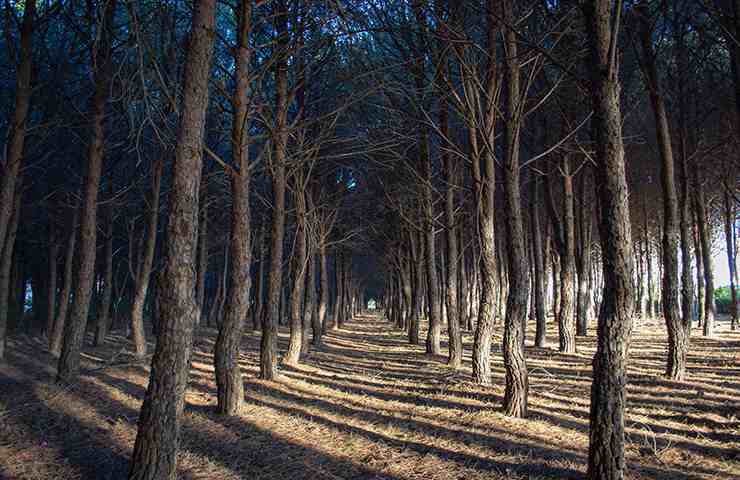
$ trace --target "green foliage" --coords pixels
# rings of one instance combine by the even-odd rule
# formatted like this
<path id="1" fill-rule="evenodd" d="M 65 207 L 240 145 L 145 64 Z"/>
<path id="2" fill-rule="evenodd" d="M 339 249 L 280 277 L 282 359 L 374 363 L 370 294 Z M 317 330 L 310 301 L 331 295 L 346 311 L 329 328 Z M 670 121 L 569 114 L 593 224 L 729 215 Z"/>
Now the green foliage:
<path id="1" fill-rule="evenodd" d="M 717 310 L 719 313 L 728 314 L 730 313 L 732 304 L 732 298 L 731 291 L 729 286 L 726 286 L 715 289 L 715 301 Z"/>

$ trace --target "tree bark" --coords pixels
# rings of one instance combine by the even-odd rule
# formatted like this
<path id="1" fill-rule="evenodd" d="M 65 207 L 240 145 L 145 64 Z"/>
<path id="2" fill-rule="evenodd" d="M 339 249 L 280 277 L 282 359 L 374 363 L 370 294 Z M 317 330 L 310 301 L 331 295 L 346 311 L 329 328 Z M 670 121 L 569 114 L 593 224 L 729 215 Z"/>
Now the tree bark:
<path id="1" fill-rule="evenodd" d="M 545 278 L 547 274 L 544 262 L 543 253 L 543 245 L 538 205 L 539 193 L 539 176 L 535 174 L 531 182 L 530 212 L 533 248 L 534 272 L 534 306 L 536 317 L 535 346 L 539 348 L 546 348 L 546 342 L 547 318 L 546 299 L 546 282 Z"/>
<path id="2" fill-rule="evenodd" d="M 22 197 L 22 190 L 21 179 L 16 184 L 13 198 L 12 199 L 12 214 L 6 232 L 7 237 L 0 252 L 0 362 L 5 359 L 5 353 L 7 337 L 9 305 L 9 300 L 11 293 L 11 269 L 13 262 L 15 245 L 17 236 L 18 226 L 20 222 Z"/>
<path id="3" fill-rule="evenodd" d="M 97 248 L 97 213 L 99 188 L 104 157 L 105 137 L 104 128 L 106 103 L 108 98 L 110 78 L 112 69 L 111 52 L 113 37 L 113 23 L 117 0 L 111 0 L 106 4 L 100 44 L 92 53 L 92 62 L 94 66 L 95 90 L 92 102 L 92 136 L 87 154 L 88 158 L 87 169 L 80 215 L 80 224 L 78 257 L 78 265 L 75 276 L 73 297 L 69 320 L 65 324 L 61 351 L 57 371 L 57 381 L 66 383 L 77 379 L 80 366 L 80 355 L 87 323 L 91 296 L 94 282 L 95 263 Z"/>
<path id="4" fill-rule="evenodd" d="M 731 329 L 736 330 L 738 322 L 738 303 L 737 280 L 737 250 L 735 230 L 736 214 L 735 208 L 729 190 L 730 186 L 726 183 L 724 195 L 725 233 L 726 245 L 728 264 L 728 270 L 730 278 L 731 302 L 732 302 L 730 311 L 731 319 Z"/>
<path id="5" fill-rule="evenodd" d="M 65 256 L 63 285 L 59 301 L 59 307 L 49 340 L 49 347 L 51 352 L 55 357 L 60 354 L 62 342 L 62 337 L 66 322 L 72 287 L 74 263 L 77 233 L 77 224 L 79 213 L 79 209 L 75 207 L 70 226 L 70 230 L 67 241 Z"/>
<path id="6" fill-rule="evenodd" d="M 273 207 L 271 239 L 272 239 L 267 305 L 269 310 L 263 325 L 260 352 L 260 377 L 266 380 L 274 380 L 278 374 L 278 329 L 282 288 L 283 245 L 285 225 L 286 155 L 288 136 L 287 116 L 289 99 L 288 94 L 287 7 L 283 0 L 278 0 L 274 20 L 277 39 L 275 69 L 275 88 L 276 92 L 275 105 L 275 122 L 273 132 L 273 150 L 270 167 L 272 183 Z"/>
<path id="7" fill-rule="evenodd" d="M 714 273 L 712 253 L 712 241 L 711 226 L 708 220 L 707 216 L 704 192 L 699 171 L 699 165 L 694 164 L 694 188 L 696 193 L 694 198 L 703 267 L 703 272 L 705 288 L 703 300 L 704 304 L 703 331 L 703 336 L 709 336 L 713 335 L 715 315 L 714 284 Z"/>
<path id="8" fill-rule="evenodd" d="M 157 236 L 157 228 L 159 212 L 160 189 L 164 162 L 160 159 L 153 165 L 151 198 L 149 204 L 150 209 L 147 221 L 147 235 L 144 241 L 141 262 L 139 266 L 131 312 L 132 339 L 135 347 L 135 358 L 143 359 L 147 351 L 143 312 L 149 286 L 149 280 L 153 265 Z"/>
<path id="9" fill-rule="evenodd" d="M 688 348 L 688 336 L 681 313 L 681 307 L 679 299 L 679 264 L 678 253 L 680 240 L 678 198 L 675 183 L 675 170 L 671 138 L 667 113 L 658 80 L 658 73 L 652 43 L 652 24 L 646 4 L 640 3 L 636 12 L 640 22 L 640 34 L 645 82 L 649 92 L 656 128 L 657 141 L 662 164 L 661 181 L 664 207 L 663 218 L 662 257 L 663 265 L 662 292 L 663 313 L 668 333 L 668 349 L 666 375 L 673 380 L 682 381 L 685 377 Z M 652 304 L 653 298 L 652 291 L 650 297 Z"/>
<path id="10" fill-rule="evenodd" d="M 104 343 L 106 337 L 109 329 L 111 317 L 110 312 L 112 299 L 113 287 L 113 207 L 109 206 L 107 210 L 105 232 L 104 262 L 103 283 L 103 291 L 100 299 L 94 341 L 93 346 L 98 346 Z"/>
<path id="11" fill-rule="evenodd" d="M 50 240 L 48 255 L 48 269 L 47 298 L 47 303 L 46 312 L 47 316 L 45 330 L 46 337 L 50 340 L 53 331 L 56 308 L 57 287 L 59 255 L 60 245 L 56 238 L 51 237 Z"/>
<path id="12" fill-rule="evenodd" d="M 13 203 L 16 189 L 19 188 L 21 170 L 28 118 L 29 114 L 32 89 L 33 57 L 33 34 L 35 26 L 36 2 L 26 1 L 24 7 L 23 21 L 21 27 L 19 59 L 16 76 L 15 101 L 13 115 L 8 126 L 5 163 L 0 165 L 0 252 L 3 251 L 5 241 L 10 239 L 9 229 L 14 207 Z"/>
<path id="13" fill-rule="evenodd" d="M 295 250 L 293 254 L 294 266 L 294 279 L 290 301 L 291 305 L 290 334 L 288 349 L 282 362 L 288 365 L 295 365 L 299 364 L 303 343 L 303 333 L 302 305 L 305 294 L 307 263 L 306 198 L 305 200 L 303 174 L 299 173 L 294 189 L 294 198 L 296 209 L 296 237 Z"/>
<path id="14" fill-rule="evenodd" d="M 529 293 L 529 270 L 521 209 L 519 150 L 519 137 L 522 120 L 522 105 L 520 105 L 520 75 L 517 39 L 513 26 L 515 22 L 513 0 L 504 0 L 502 4 L 505 27 L 505 54 L 506 81 L 504 151 L 504 199 L 506 216 L 505 229 L 508 245 L 508 283 L 509 291 L 506 310 L 503 349 L 506 385 L 503 402 L 503 407 L 506 415 L 523 418 L 527 414 L 528 374 L 524 351 L 524 339 Z"/>
<path id="15" fill-rule="evenodd" d="M 600 212 L 600 229 L 604 283 L 604 293 L 597 326 L 597 348 L 593 362 L 593 381 L 591 391 L 589 450 L 587 477 L 594 480 L 623 480 L 625 472 L 624 431 L 624 414 L 626 399 L 626 364 L 634 307 L 632 243 L 621 122 L 621 116 L 616 61 L 620 11 L 614 16 L 612 0 L 592 0 L 584 3 L 589 56 L 592 105 L 594 113 L 592 121 L 595 140 L 596 181 Z"/>
<path id="16" fill-rule="evenodd" d="M 208 84 L 213 47 L 216 4 L 215 0 L 199 0 L 194 3 L 194 11 L 184 76 L 182 105 L 169 203 L 170 211 L 165 246 L 165 261 L 158 291 L 160 310 L 157 341 L 147 390 L 138 422 L 138 432 L 131 461 L 130 480 L 174 480 L 177 474 L 176 457 L 179 445 L 180 421 L 184 406 L 184 395 L 188 380 L 194 328 L 200 311 L 194 297 L 195 277 L 195 256 L 197 245 L 199 201 L 199 189 L 201 177 L 203 137 L 208 99 Z"/>
<path id="17" fill-rule="evenodd" d="M 243 326 L 249 307 L 251 276 L 251 215 L 249 201 L 251 175 L 249 161 L 249 114 L 250 50 L 249 41 L 251 29 L 252 0 L 241 0 L 237 11 L 237 47 L 235 53 L 236 70 L 235 75 L 236 83 L 232 101 L 231 155 L 232 165 L 238 170 L 231 173 L 232 206 L 231 210 L 230 255 L 225 310 L 216 341 L 214 355 L 215 374 L 217 387 L 217 404 L 219 413 L 227 415 L 238 415 L 243 404 L 244 388 L 239 362 Z"/>

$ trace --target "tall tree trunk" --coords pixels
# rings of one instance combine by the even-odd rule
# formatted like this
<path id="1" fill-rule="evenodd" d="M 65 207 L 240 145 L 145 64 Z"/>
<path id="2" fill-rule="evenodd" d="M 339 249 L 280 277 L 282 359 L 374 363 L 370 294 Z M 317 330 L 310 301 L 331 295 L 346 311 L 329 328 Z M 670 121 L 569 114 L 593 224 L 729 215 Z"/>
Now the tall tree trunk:
<path id="1" fill-rule="evenodd" d="M 658 73 L 652 43 L 653 30 L 647 4 L 641 3 L 637 8 L 640 23 L 643 69 L 656 125 L 656 134 L 662 165 L 661 183 L 663 194 L 664 217 L 662 245 L 663 276 L 662 281 L 662 299 L 663 313 L 668 333 L 668 349 L 666 375 L 673 380 L 682 381 L 685 376 L 689 337 L 685 329 L 685 324 L 681 316 L 681 306 L 679 300 L 679 264 L 678 253 L 680 240 L 678 198 L 675 183 L 675 167 L 668 118 L 658 80 Z M 650 299 L 652 304 L 653 296 L 651 291 Z"/>
<path id="2" fill-rule="evenodd" d="M 622 480 L 625 474 L 624 423 L 627 354 L 634 310 L 632 245 L 622 131 L 616 60 L 620 12 L 613 13 L 613 2 L 609 0 L 592 0 L 584 3 L 590 65 L 592 106 L 594 113 L 592 122 L 595 140 L 596 181 L 600 210 L 600 229 L 604 283 L 604 293 L 597 326 L 597 347 L 593 362 L 593 380 L 591 393 L 588 478 L 595 480 Z"/>
<path id="3" fill-rule="evenodd" d="M 150 209 L 147 221 L 147 235 L 143 244 L 143 251 L 137 277 L 131 313 L 132 339 L 134 344 L 136 359 L 142 359 L 147 353 L 143 312 L 149 286 L 149 280 L 153 265 L 157 236 L 157 228 L 159 212 L 160 189 L 164 162 L 160 159 L 153 165 L 151 198 L 149 204 Z"/>
<path id="4" fill-rule="evenodd" d="M 534 305 L 536 317 L 535 345 L 539 348 L 545 348 L 546 344 L 547 315 L 546 302 L 546 271 L 543 255 L 543 245 L 538 204 L 539 196 L 539 175 L 535 174 L 531 182 L 530 212 L 533 248 L 534 272 Z"/>
<path id="5" fill-rule="evenodd" d="M 94 341 L 94 346 L 98 346 L 104 343 L 106 337 L 109 329 L 111 318 L 110 312 L 112 300 L 113 284 L 113 207 L 109 206 L 107 209 L 105 232 L 104 262 L 103 283 L 103 291 L 100 299 Z"/>
<path id="6" fill-rule="evenodd" d="M 287 9 L 284 0 L 278 0 L 274 20 L 277 39 L 275 69 L 275 123 L 273 131 L 273 149 L 270 168 L 271 173 L 273 201 L 269 282 L 267 302 L 269 310 L 263 325 L 260 352 L 260 377 L 266 380 L 274 380 L 278 374 L 278 332 L 282 287 L 283 244 L 285 228 L 285 214 L 286 164 L 288 133 L 287 117 L 288 111 L 288 76 Z"/>
<path id="7" fill-rule="evenodd" d="M 730 310 L 731 320 L 731 329 L 736 330 L 738 322 L 738 313 L 737 270 L 737 248 L 735 231 L 736 215 L 735 208 L 729 191 L 730 187 L 729 184 L 725 184 L 724 200 L 725 228 L 725 234 L 728 263 L 728 270 L 730 278 L 731 302 L 732 302 Z"/>
<path id="8" fill-rule="evenodd" d="M 203 137 L 208 99 L 208 84 L 213 47 L 216 4 L 215 0 L 199 0 L 194 3 L 192 26 L 185 66 L 182 104 L 169 204 L 170 209 L 165 246 L 165 261 L 158 291 L 160 310 L 157 341 L 148 385 L 138 422 L 138 432 L 131 461 L 130 480 L 174 480 L 177 474 L 176 459 L 179 443 L 180 422 L 184 405 L 184 395 L 188 380 L 194 327 L 199 316 L 199 309 L 194 297 L 195 277 L 195 256 L 197 245 L 199 203 L 199 189 L 201 177 Z"/>
<path id="9" fill-rule="evenodd" d="M 201 187 L 203 192 L 201 206 L 199 214 L 200 221 L 198 238 L 197 255 L 196 300 L 199 311 L 199 317 L 196 324 L 200 324 L 205 311 L 205 283 L 208 266 L 208 205 L 206 200 L 207 194 L 207 188 Z"/>
<path id="10" fill-rule="evenodd" d="M 266 234 L 267 230 L 264 224 L 261 224 L 257 238 L 257 247 L 259 250 L 259 266 L 255 276 L 255 303 L 251 310 L 252 320 L 252 327 L 254 331 L 260 331 L 263 316 L 265 288 L 266 286 L 265 277 L 267 262 L 267 249 Z"/>
<path id="11" fill-rule="evenodd" d="M 2 252 L 5 241 L 10 239 L 9 230 L 11 218 L 13 214 L 15 190 L 19 188 L 20 176 L 27 125 L 27 120 L 29 116 L 32 87 L 31 83 L 33 70 L 33 46 L 32 39 L 35 26 L 36 2 L 26 1 L 24 7 L 23 22 L 21 26 L 19 61 L 16 72 L 15 104 L 12 118 L 8 127 L 5 163 L 0 165 L 0 252 Z"/>
<path id="12" fill-rule="evenodd" d="M 55 321 L 49 339 L 49 347 L 51 352 L 55 357 L 60 354 L 62 342 L 62 337 L 66 322 L 72 288 L 74 263 L 77 233 L 77 223 L 79 216 L 79 209 L 75 206 L 70 226 L 70 230 L 68 235 L 65 256 L 63 285 L 59 301 L 59 306 Z"/>
<path id="13" fill-rule="evenodd" d="M 703 267 L 703 278 L 705 286 L 704 298 L 699 300 L 704 302 L 703 336 L 709 336 L 713 335 L 715 314 L 714 285 L 714 273 L 712 253 L 712 241 L 711 226 L 707 217 L 705 198 L 698 165 L 694 165 L 694 187 L 696 194 L 694 198 Z"/>
<path id="14" fill-rule="evenodd" d="M 504 0 L 502 4 L 505 27 L 505 51 L 506 81 L 504 151 L 504 199 L 506 215 L 505 230 L 508 243 L 508 291 L 503 346 L 506 385 L 503 403 L 505 413 L 510 416 L 523 417 L 527 414 L 528 380 L 527 366 L 524 355 L 524 339 L 529 293 L 529 270 L 521 209 L 519 150 L 519 135 L 522 121 L 520 99 L 519 61 L 516 34 L 513 26 L 515 22 L 513 0 Z"/>
<path id="15" fill-rule="evenodd" d="M 318 311 L 319 307 L 317 300 L 316 281 L 317 270 L 316 241 L 315 237 L 310 241 L 311 245 L 309 257 L 307 294 L 306 299 L 306 308 L 305 306 L 306 315 L 310 315 L 310 327 L 312 330 L 312 338 L 309 340 L 306 329 L 304 331 L 305 338 L 304 341 L 304 353 L 308 353 L 311 344 L 315 347 L 322 345 L 322 338 L 323 328 Z"/>
<path id="16" fill-rule="evenodd" d="M 244 323 L 249 307 L 251 275 L 251 215 L 249 201 L 250 186 L 249 143 L 249 118 L 250 50 L 249 41 L 251 29 L 252 0 L 241 0 L 237 13 L 237 47 L 234 54 L 236 67 L 235 77 L 236 83 L 232 101 L 233 113 L 231 135 L 231 161 L 237 171 L 230 173 L 232 200 L 228 276 L 225 310 L 216 341 L 214 356 L 218 412 L 227 415 L 237 415 L 241 409 L 244 395 L 243 382 L 239 362 L 239 355 Z"/>
<path id="17" fill-rule="evenodd" d="M 481 284 L 481 296 L 476 329 L 474 339 L 472 361 L 474 381 L 481 385 L 491 385 L 491 344 L 496 312 L 496 296 L 497 284 L 495 221 L 494 201 L 495 197 L 495 160 L 494 155 L 496 114 L 495 95 L 497 88 L 496 56 L 499 27 L 495 0 L 488 0 L 489 11 L 487 15 L 488 44 L 487 48 L 488 54 L 485 115 L 485 133 L 487 137 L 486 147 L 483 152 L 483 172 L 480 166 L 480 157 L 474 153 L 473 166 L 474 201 L 477 207 L 478 229 L 481 254 L 480 268 Z M 476 145 L 478 133 L 474 131 L 471 137 L 474 152 L 479 151 Z"/>
<path id="18" fill-rule="evenodd" d="M 47 339 L 51 338 L 56 311 L 56 307 L 58 271 L 59 255 L 60 245 L 56 238 L 51 235 L 48 254 L 48 269 L 47 298 L 47 303 L 46 312 L 47 316 L 45 330 L 44 329 Z"/>
<path id="19" fill-rule="evenodd" d="M 329 306 L 329 300 L 330 286 L 328 268 L 328 262 L 326 250 L 326 239 L 323 234 L 319 240 L 319 253 L 320 292 L 318 310 L 318 321 L 324 333 L 327 329 L 327 314 Z"/>
<path id="20" fill-rule="evenodd" d="M 580 183 L 579 233 L 579 246 L 576 261 L 578 280 L 576 307 L 576 336 L 586 336 L 588 332 L 588 324 L 592 293 L 591 288 L 591 253 L 593 213 L 591 207 L 593 202 L 588 194 L 590 185 L 590 176 L 588 170 L 582 173 Z"/>
<path id="21" fill-rule="evenodd" d="M 18 227 L 20 221 L 22 197 L 22 187 L 20 179 L 16 184 L 14 195 L 11 200 L 13 204 L 12 209 L 12 214 L 6 232 L 7 237 L 0 252 L 0 361 L 4 360 L 6 347 L 9 309 L 9 301 L 11 293 L 11 268 L 13 263 L 14 253 Z"/>
<path id="22" fill-rule="evenodd" d="M 112 68 L 111 55 L 113 36 L 113 23 L 117 0 L 111 0 L 106 3 L 100 45 L 93 51 L 92 62 L 94 66 L 95 90 L 92 102 L 92 136 L 87 154 L 88 159 L 80 217 L 78 264 L 75 276 L 73 297 L 69 320 L 65 324 L 61 351 L 57 372 L 57 382 L 72 382 L 78 376 L 80 364 L 80 355 L 87 323 L 94 278 L 97 243 L 97 213 L 99 188 L 104 157 L 105 135 L 104 131 L 105 109 L 110 89 L 109 85 Z"/>
<path id="23" fill-rule="evenodd" d="M 289 346 L 283 361 L 286 365 L 295 365 L 299 364 L 303 343 L 303 333 L 302 304 L 305 294 L 307 263 L 307 235 L 305 186 L 302 173 L 298 173 L 296 180 L 294 198 L 296 209 L 296 241 L 293 255 L 294 265 L 294 278 L 290 301 L 291 305 L 290 332 Z"/>

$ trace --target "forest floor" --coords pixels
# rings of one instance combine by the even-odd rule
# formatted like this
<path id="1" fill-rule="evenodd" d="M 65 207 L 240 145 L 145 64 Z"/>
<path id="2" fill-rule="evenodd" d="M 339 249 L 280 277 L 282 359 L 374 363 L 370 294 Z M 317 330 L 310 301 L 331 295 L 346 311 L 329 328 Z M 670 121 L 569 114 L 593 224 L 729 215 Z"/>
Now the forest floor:
<path id="1" fill-rule="evenodd" d="M 245 334 L 242 360 L 245 371 L 246 407 L 240 417 L 226 419 L 216 414 L 212 358 L 215 330 L 202 328 L 196 341 L 178 464 L 181 479 L 466 479 L 559 479 L 584 477 L 587 460 L 591 359 L 595 349 L 594 334 L 578 339 L 578 354 L 559 355 L 556 343 L 546 349 L 526 348 L 531 384 L 529 416 L 525 419 L 506 418 L 500 411 L 504 379 L 499 337 L 493 355 L 494 387 L 484 389 L 469 382 L 471 335 L 465 334 L 466 356 L 464 368 L 456 373 L 444 364 L 445 357 L 426 357 L 423 346 L 409 346 L 403 335 L 376 316 L 367 315 L 326 336 L 324 346 L 313 352 L 300 367 L 282 369 L 283 378 L 276 383 L 257 380 L 258 333 Z M 20 336 L 9 339 L 7 364 L 0 366 L 0 479 L 125 479 L 136 433 L 137 418 L 148 377 L 148 367 L 127 364 L 126 339 L 112 334 L 104 347 L 85 349 L 81 381 L 70 388 L 53 384 L 55 363 L 39 338 Z M 673 479 L 740 478 L 740 333 L 730 333 L 724 321 L 714 339 L 705 339 L 693 333 L 688 380 L 680 384 L 663 378 L 666 344 L 664 327 L 657 323 L 636 325 L 631 350 L 627 425 L 629 478 Z M 287 345 L 287 332 L 281 331 L 281 349 Z M 556 326 L 550 325 L 553 341 Z"/>

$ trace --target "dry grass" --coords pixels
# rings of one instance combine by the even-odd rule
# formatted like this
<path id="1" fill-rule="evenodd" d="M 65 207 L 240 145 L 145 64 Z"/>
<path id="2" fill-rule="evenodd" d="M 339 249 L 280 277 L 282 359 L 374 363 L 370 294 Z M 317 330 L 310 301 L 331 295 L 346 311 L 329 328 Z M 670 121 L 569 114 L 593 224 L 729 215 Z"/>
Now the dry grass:
<path id="1" fill-rule="evenodd" d="M 495 387 L 486 389 L 470 384 L 470 359 L 468 355 L 463 371 L 454 372 L 444 365 L 444 359 L 424 356 L 423 347 L 407 345 L 403 336 L 375 317 L 362 317 L 341 331 L 327 335 L 325 345 L 297 368 L 284 369 L 281 382 L 257 381 L 258 334 L 245 334 L 243 359 L 248 404 L 240 418 L 216 416 L 212 360 L 214 330 L 201 331 L 196 347 L 183 429 L 179 468 L 182 479 L 445 479 L 580 478 L 584 475 L 588 440 L 590 362 L 594 349 L 593 335 L 579 340 L 579 354 L 562 356 L 554 349 L 527 348 L 531 385 L 529 418 L 512 420 L 499 413 L 504 371 L 498 346 L 493 350 Z M 109 360 L 126 363 L 125 338 L 112 336 L 104 347 L 86 350 L 80 384 L 64 389 L 52 384 L 54 363 L 39 340 L 22 336 L 9 341 L 8 363 L 0 367 L 0 479 L 124 479 L 136 432 L 136 421 L 148 376 L 148 367 L 110 365 Z M 704 478 L 740 478 L 740 334 L 721 330 L 715 339 L 693 338 L 688 381 L 679 384 L 661 377 L 665 355 L 665 333 L 662 325 L 644 324 L 637 329 L 632 344 L 628 417 L 628 463 L 631 478 L 695 479 Z M 281 347 L 288 341 L 283 331 Z M 465 338 L 469 354 L 471 337 Z"/>

